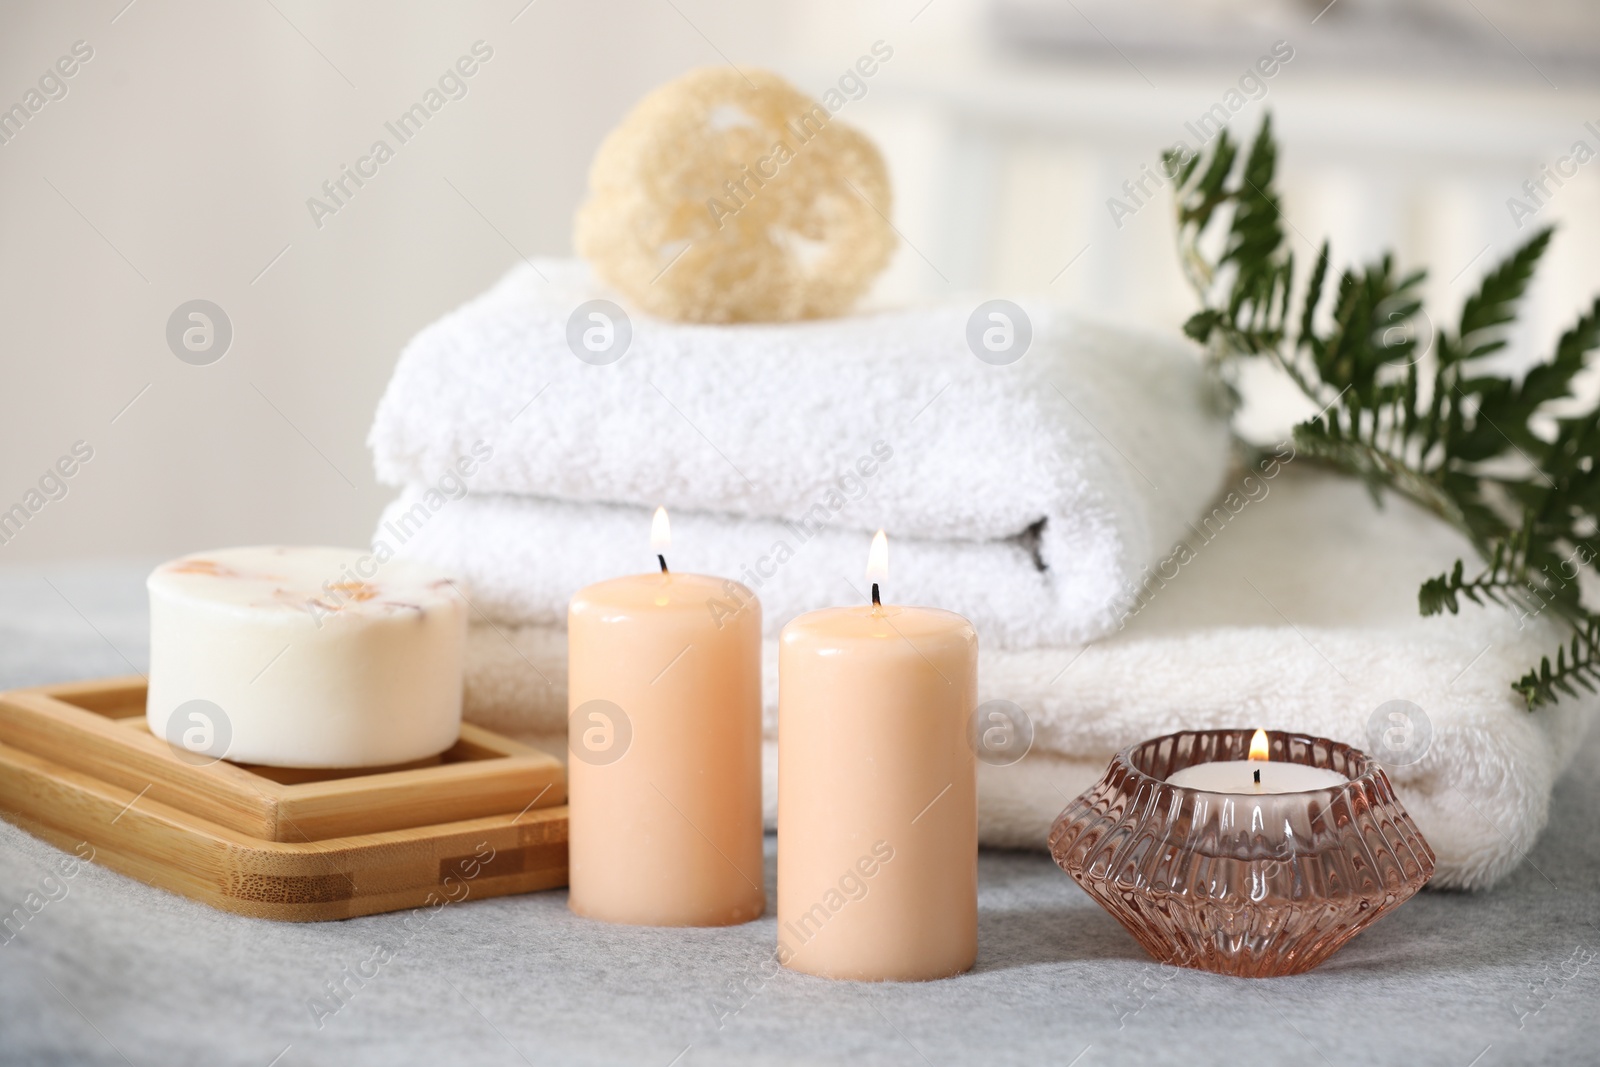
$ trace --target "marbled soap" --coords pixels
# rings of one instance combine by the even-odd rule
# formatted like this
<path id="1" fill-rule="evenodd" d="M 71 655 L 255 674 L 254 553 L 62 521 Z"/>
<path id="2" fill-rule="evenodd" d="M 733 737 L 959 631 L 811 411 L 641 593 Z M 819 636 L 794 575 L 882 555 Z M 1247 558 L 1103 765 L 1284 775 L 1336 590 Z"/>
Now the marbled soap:
<path id="1" fill-rule="evenodd" d="M 364 550 L 317 547 L 245 547 L 201 553 L 161 565 L 149 577 L 151 648 L 147 718 L 151 732 L 197 757 L 288 767 L 366 767 L 405 763 L 434 755 L 452 746 L 459 736 L 467 605 L 444 572 L 406 561 L 378 562 Z"/>

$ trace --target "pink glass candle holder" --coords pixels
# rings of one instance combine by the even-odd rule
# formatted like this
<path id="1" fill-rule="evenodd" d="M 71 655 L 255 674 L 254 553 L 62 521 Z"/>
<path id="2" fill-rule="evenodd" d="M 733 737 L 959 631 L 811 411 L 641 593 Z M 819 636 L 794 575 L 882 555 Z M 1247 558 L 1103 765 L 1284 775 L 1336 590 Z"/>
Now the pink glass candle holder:
<path id="1" fill-rule="evenodd" d="M 1247 759 L 1253 730 L 1186 731 L 1145 741 L 1116 754 L 1101 781 L 1069 804 L 1053 825 L 1049 846 L 1056 861 L 1158 961 L 1237 976 L 1264 977 L 1301 973 L 1318 965 L 1370 923 L 1417 892 L 1434 873 L 1435 856 L 1396 797 L 1385 772 L 1364 752 L 1330 740 L 1277 731 L 1268 734 L 1270 759 L 1330 768 L 1349 779 L 1345 784 L 1300 792 L 1256 794 L 1209 793 L 1166 783 L 1172 773 L 1198 763 Z"/>

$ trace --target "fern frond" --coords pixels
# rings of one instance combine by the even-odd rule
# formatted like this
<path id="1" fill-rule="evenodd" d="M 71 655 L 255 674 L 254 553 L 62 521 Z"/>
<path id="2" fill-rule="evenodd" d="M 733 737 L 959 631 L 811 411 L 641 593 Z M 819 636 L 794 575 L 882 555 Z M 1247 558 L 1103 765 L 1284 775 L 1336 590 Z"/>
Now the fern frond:
<path id="1" fill-rule="evenodd" d="M 1520 553 L 1517 541 L 1501 541 L 1494 546 L 1489 564 L 1480 574 L 1469 580 L 1464 578 L 1464 561 L 1458 559 L 1451 571 L 1425 581 L 1419 591 L 1419 613 L 1425 616 L 1439 614 L 1446 609 L 1451 615 L 1459 612 L 1459 597 L 1465 597 L 1480 606 L 1488 602 L 1511 608 L 1526 608 L 1526 595 L 1531 585 L 1526 573 L 1525 556 Z"/>
<path id="2" fill-rule="evenodd" d="M 1556 702 L 1563 696 L 1579 696 L 1578 687 L 1593 695 L 1600 680 L 1600 617 L 1586 616 L 1578 625 L 1569 644 L 1558 649 L 1554 667 L 1548 656 L 1542 657 L 1538 667 L 1528 672 L 1512 686 L 1524 699 L 1531 710 Z"/>
<path id="3" fill-rule="evenodd" d="M 1238 360 L 1269 360 L 1322 410 L 1293 431 L 1301 455 L 1361 479 L 1380 503 L 1386 490 L 1400 493 L 1465 533 L 1487 564 L 1469 580 L 1465 561 L 1423 583 L 1417 594 L 1422 615 L 1459 612 L 1462 599 L 1537 614 L 1547 609 L 1573 627 L 1572 641 L 1514 684 L 1533 707 L 1600 681 L 1600 622 L 1581 605 L 1579 571 L 1600 571 L 1600 404 L 1578 402 L 1573 386 L 1600 344 L 1600 297 L 1561 338 L 1550 358 L 1536 364 L 1518 380 L 1492 366 L 1553 237 L 1550 228 L 1538 230 L 1486 274 L 1463 308 L 1454 330 L 1440 330 L 1427 346 L 1420 341 L 1422 270 L 1401 271 L 1391 255 L 1334 272 L 1328 242 L 1323 242 L 1301 293 L 1295 296 L 1295 267 L 1275 182 L 1277 152 L 1268 115 L 1244 157 L 1225 131 L 1202 157 L 1165 157 L 1175 179 L 1180 257 L 1201 305 L 1185 324 L 1185 333 L 1207 347 L 1209 363 L 1227 383 Z"/>
<path id="4" fill-rule="evenodd" d="M 1461 354 L 1463 359 L 1478 358 L 1500 348 L 1504 342 L 1482 340 L 1480 335 L 1515 319 L 1515 307 L 1525 293 L 1538 263 L 1549 245 L 1553 231 L 1549 226 L 1535 232 L 1526 242 L 1503 261 L 1480 282 L 1479 289 L 1464 304 L 1456 334 L 1468 346 Z"/>

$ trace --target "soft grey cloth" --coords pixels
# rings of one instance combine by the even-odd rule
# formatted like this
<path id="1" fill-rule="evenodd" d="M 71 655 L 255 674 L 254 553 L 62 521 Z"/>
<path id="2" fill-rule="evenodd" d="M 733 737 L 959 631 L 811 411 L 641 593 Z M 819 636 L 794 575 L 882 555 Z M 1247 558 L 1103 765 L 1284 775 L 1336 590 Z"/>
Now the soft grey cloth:
<path id="1" fill-rule="evenodd" d="M 562 891 L 450 905 L 403 931 L 401 914 L 314 925 L 277 924 L 225 915 L 89 865 L 62 879 L 62 853 L 0 824 L 0 906 L 8 911 L 34 893 L 49 900 L 0 949 L 0 1063 L 183 1065 L 634 1063 L 663 1067 L 714 1063 L 985 1064 L 1391 1064 L 1489 1067 L 1498 1063 L 1593 1063 L 1600 1040 L 1600 924 L 1600 734 L 1592 735 L 1556 788 L 1549 825 L 1525 863 L 1489 893 L 1423 893 L 1308 976 L 1255 982 L 1158 967 L 1044 855 L 985 851 L 980 862 L 980 959 L 973 974 L 931 984 L 857 985 L 770 971 L 774 919 L 723 930 L 660 930 L 606 926 L 571 916 Z M 96 676 L 143 667 L 142 567 L 0 573 L 0 687 Z M 309 1002 L 383 948 L 393 954 L 320 1028 Z M 768 838 L 767 889 L 774 892 L 773 840 Z"/>

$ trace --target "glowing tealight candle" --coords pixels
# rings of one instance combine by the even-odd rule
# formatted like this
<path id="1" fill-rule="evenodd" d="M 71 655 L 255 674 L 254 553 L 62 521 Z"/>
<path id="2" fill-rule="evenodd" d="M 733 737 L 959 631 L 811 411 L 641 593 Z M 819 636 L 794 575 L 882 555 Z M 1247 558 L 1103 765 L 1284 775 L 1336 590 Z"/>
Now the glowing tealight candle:
<path id="1" fill-rule="evenodd" d="M 761 793 L 761 627 L 759 602 L 748 588 L 724 579 L 672 572 L 667 566 L 670 532 L 666 511 L 658 508 L 652 526 L 652 547 L 659 571 L 588 585 L 574 596 L 569 607 L 569 907 L 580 915 L 620 923 L 667 926 L 724 926 L 758 918 L 764 911 Z"/>
<path id="2" fill-rule="evenodd" d="M 1270 761 L 1267 733 L 1259 728 L 1253 734 L 1249 760 L 1216 761 L 1198 764 L 1178 770 L 1167 778 L 1168 784 L 1200 791 L 1230 794 L 1271 794 L 1297 792 L 1341 786 L 1349 781 L 1344 775 L 1331 769 L 1283 761 Z"/>
<path id="3" fill-rule="evenodd" d="M 975 756 L 966 737 L 976 701 L 977 634 L 966 618 L 943 610 L 880 604 L 879 582 L 887 577 L 887 541 L 881 530 L 873 541 L 867 577 L 872 583 L 871 604 L 807 613 L 785 625 L 780 644 L 778 899 L 778 960 L 791 969 L 827 977 L 866 980 L 923 980 L 955 975 L 972 967 L 977 953 Z"/>

